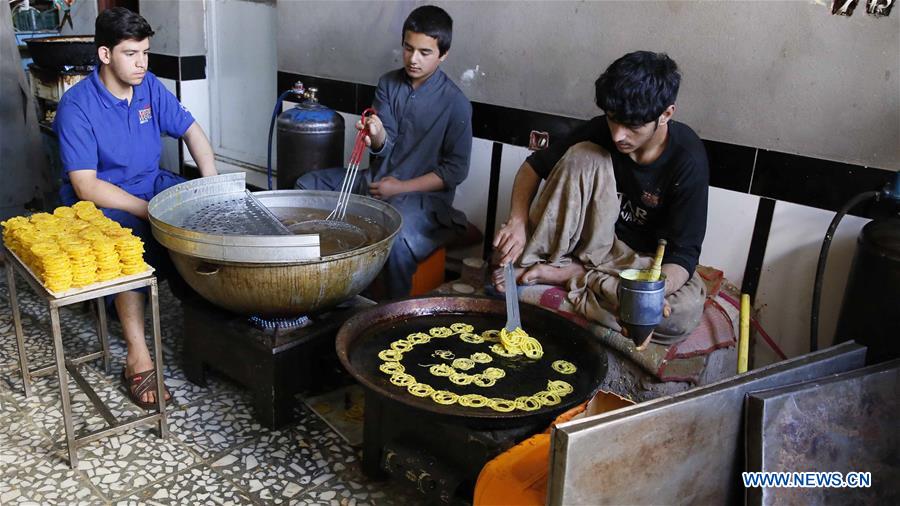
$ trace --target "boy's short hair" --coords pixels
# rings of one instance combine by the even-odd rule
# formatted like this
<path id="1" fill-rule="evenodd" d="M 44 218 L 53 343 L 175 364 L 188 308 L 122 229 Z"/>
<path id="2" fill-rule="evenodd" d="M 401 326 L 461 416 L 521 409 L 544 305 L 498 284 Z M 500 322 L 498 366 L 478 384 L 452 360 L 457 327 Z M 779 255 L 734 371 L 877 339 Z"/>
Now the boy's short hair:
<path id="1" fill-rule="evenodd" d="M 419 7 L 412 11 L 404 22 L 401 40 L 405 37 L 405 32 L 410 31 L 416 33 L 422 33 L 437 40 L 437 44 L 439 51 L 439 56 L 443 56 L 450 49 L 452 38 L 452 28 L 453 22 L 451 17 L 440 7 L 428 5 Z"/>
<path id="2" fill-rule="evenodd" d="M 122 41 L 132 39 L 140 41 L 150 37 L 155 33 L 148 22 L 140 15 L 124 7 L 114 7 L 103 11 L 98 16 L 95 22 L 95 44 L 97 48 L 105 46 L 111 50 Z"/>
<path id="3" fill-rule="evenodd" d="M 656 121 L 659 117 L 670 105 L 674 104 L 679 90 L 681 76 L 675 62 L 664 53 L 657 53 L 646 51 L 637 51 L 625 55 L 611 64 L 595 82 L 595 95 L 596 105 L 604 111 L 614 121 L 629 126 L 637 126 Z"/>

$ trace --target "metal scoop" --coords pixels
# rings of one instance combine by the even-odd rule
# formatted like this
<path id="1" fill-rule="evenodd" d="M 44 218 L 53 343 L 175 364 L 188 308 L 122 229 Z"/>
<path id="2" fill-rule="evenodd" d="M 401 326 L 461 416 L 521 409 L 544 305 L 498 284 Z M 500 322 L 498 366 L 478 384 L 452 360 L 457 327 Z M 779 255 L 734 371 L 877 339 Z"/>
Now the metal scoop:
<path id="1" fill-rule="evenodd" d="M 516 281 L 512 262 L 508 262 L 504 269 L 505 289 L 505 296 L 507 316 L 507 321 L 504 329 L 510 332 L 521 327 L 520 311 L 518 297 Z"/>

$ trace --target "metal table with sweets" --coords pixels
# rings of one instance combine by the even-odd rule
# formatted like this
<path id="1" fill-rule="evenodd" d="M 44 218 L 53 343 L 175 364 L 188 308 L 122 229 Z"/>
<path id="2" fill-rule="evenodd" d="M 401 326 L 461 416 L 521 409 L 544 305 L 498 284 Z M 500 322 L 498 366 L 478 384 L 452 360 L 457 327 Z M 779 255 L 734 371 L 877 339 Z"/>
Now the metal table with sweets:
<path id="1" fill-rule="evenodd" d="M 11 251 L 3 247 L 0 252 L 5 259 L 10 302 L 13 316 L 19 362 L 26 398 L 32 394 L 31 383 L 33 378 L 57 372 L 70 468 L 78 466 L 77 449 L 101 438 L 126 431 L 137 426 L 158 424 L 160 438 L 166 438 L 168 434 L 164 395 L 157 395 L 157 411 L 119 421 L 100 398 L 77 368 L 81 364 L 101 358 L 108 374 L 110 366 L 106 310 L 103 300 L 105 296 L 146 287 L 150 289 L 155 367 L 158 392 L 164 391 L 163 382 L 163 367 L 157 281 L 152 269 L 139 273 L 60 292 L 51 291 L 41 283 L 37 276 Z M 50 317 L 50 327 L 54 350 L 55 362 L 31 367 L 28 363 L 15 280 L 16 273 L 20 275 L 47 304 Z M 101 349 L 75 358 L 67 358 L 63 347 L 59 308 L 93 299 L 97 307 L 97 332 Z M 75 434 L 67 371 L 106 421 L 109 426 L 79 436 Z"/>

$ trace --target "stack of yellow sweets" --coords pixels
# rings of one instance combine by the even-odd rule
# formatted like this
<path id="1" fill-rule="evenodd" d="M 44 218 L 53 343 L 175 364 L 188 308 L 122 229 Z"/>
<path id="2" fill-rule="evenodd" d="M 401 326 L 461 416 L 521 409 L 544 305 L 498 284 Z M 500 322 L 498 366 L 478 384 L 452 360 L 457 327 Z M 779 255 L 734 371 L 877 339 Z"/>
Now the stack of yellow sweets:
<path id="1" fill-rule="evenodd" d="M 143 242 L 126 228 L 107 218 L 91 202 L 81 201 L 70 207 L 60 207 L 54 210 L 53 214 L 39 213 L 29 217 L 16 217 L 3 222 L 3 240 L 7 248 L 16 254 L 41 280 L 47 288 L 53 291 L 63 291 L 73 287 L 81 287 L 97 282 L 111 280 L 121 276 L 140 273 L 149 269 L 143 260 Z"/>

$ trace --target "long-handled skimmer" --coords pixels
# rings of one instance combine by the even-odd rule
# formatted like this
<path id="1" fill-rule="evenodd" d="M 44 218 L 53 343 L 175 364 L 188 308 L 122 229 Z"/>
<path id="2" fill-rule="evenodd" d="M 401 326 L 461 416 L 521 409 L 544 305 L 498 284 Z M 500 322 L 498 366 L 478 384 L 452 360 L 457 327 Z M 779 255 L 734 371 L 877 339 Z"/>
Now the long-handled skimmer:
<path id="1" fill-rule="evenodd" d="M 326 217 L 326 220 L 344 220 L 346 213 L 348 204 L 352 193 L 362 157 L 366 149 L 365 140 L 367 133 L 367 129 L 365 123 L 367 116 L 377 114 L 374 108 L 366 108 L 361 115 L 361 120 L 364 128 L 358 131 L 347 169 L 342 184 L 335 209 Z"/>
<path id="2" fill-rule="evenodd" d="M 509 333 L 521 327 L 521 322 L 516 278 L 513 266 L 513 262 L 508 262 L 504 269 L 505 291 L 505 295 L 507 315 L 507 320 L 505 328 Z"/>

